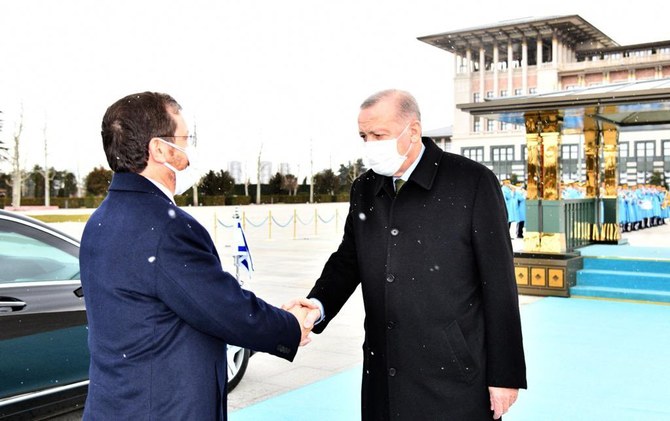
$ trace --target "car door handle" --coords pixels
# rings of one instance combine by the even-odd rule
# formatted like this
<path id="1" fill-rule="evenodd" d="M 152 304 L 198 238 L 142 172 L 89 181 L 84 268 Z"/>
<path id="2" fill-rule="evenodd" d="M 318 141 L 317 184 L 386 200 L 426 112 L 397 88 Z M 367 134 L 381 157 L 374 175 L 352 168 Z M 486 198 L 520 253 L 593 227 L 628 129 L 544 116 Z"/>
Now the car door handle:
<path id="1" fill-rule="evenodd" d="M 11 308 L 11 311 L 21 310 L 27 306 L 27 303 L 12 297 L 0 297 L 0 312 L 3 312 L 3 308 Z M 6 309 L 4 312 L 7 312 Z"/>

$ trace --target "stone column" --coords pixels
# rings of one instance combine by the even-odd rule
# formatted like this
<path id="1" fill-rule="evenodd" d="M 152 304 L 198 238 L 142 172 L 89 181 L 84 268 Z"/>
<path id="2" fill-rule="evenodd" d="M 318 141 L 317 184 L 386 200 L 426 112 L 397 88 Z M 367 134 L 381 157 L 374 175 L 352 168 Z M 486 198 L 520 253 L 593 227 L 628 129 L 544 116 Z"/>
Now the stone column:
<path id="1" fill-rule="evenodd" d="M 507 63 L 508 69 L 507 82 L 507 86 L 508 96 L 513 96 L 513 66 L 514 62 L 513 49 L 512 41 L 511 38 L 508 42 L 507 54 L 508 58 Z"/>
<path id="2" fill-rule="evenodd" d="M 492 64 L 493 70 L 493 94 L 494 98 L 499 97 L 499 79 L 498 81 L 499 75 L 498 67 L 499 61 L 499 51 L 497 42 L 494 42 L 493 49 L 493 60 Z"/>
<path id="3" fill-rule="evenodd" d="M 485 97 L 485 91 L 484 93 L 485 85 L 485 50 L 483 44 L 479 50 L 479 86 L 480 98 L 482 102 Z"/>
<path id="4" fill-rule="evenodd" d="M 522 40 L 522 54 L 521 58 L 522 72 L 522 94 L 527 96 L 528 92 L 528 48 L 527 39 L 524 37 Z"/>
<path id="5" fill-rule="evenodd" d="M 559 55 L 558 48 L 558 37 L 556 32 L 555 31 L 552 35 L 552 67 L 555 67 L 554 68 L 558 66 Z"/>

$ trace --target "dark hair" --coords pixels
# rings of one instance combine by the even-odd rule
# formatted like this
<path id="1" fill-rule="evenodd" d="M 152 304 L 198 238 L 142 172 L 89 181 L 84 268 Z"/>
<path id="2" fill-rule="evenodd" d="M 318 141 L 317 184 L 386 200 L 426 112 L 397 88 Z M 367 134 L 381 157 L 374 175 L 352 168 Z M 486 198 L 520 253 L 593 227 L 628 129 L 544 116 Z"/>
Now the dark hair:
<path id="1" fill-rule="evenodd" d="M 360 106 L 361 110 L 369 108 L 377 104 L 379 101 L 388 97 L 394 97 L 397 103 L 399 115 L 402 118 L 415 118 L 421 122 L 421 113 L 416 99 L 409 92 L 395 89 L 388 89 L 376 93 L 367 98 Z"/>
<path id="2" fill-rule="evenodd" d="M 126 96 L 116 102 L 108 108 L 102 120 L 101 133 L 104 149 L 110 168 L 115 172 L 130 172 L 139 173 L 146 168 L 149 156 L 148 147 L 149 141 L 155 137 L 173 135 L 176 130 L 176 123 L 172 115 L 178 113 L 182 107 L 169 95 L 163 93 L 149 92 L 144 92 Z"/>

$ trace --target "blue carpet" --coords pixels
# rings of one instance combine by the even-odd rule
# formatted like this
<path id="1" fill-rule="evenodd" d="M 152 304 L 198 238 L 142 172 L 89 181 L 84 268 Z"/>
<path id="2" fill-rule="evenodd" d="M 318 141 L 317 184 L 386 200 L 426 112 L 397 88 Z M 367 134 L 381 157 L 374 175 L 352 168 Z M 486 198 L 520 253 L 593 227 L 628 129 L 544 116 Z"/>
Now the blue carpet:
<path id="1" fill-rule="evenodd" d="M 258 421 L 262 420 L 285 421 L 335 421 L 356 420 L 360 419 L 360 399 L 361 367 L 359 366 L 304 387 L 286 393 L 229 414 L 229 421 Z"/>
<path id="2" fill-rule="evenodd" d="M 667 355 L 670 349 L 670 306 L 582 299 L 545 298 L 534 303 L 522 306 L 522 320 L 528 371 L 529 390 L 521 390 L 518 402 L 505 417 L 505 421 L 670 421 L 669 391 L 670 365 Z M 356 368 L 230 414 L 230 421 L 263 420 L 313 420 L 315 413 L 318 420 L 359 420 L 360 368 Z"/>
<path id="3" fill-rule="evenodd" d="M 517 403 L 506 417 L 505 421 L 595 421 L 599 420 L 642 421 L 670 421 L 669 391 L 670 365 L 667 358 L 670 347 L 670 306 L 582 299 L 546 298 L 522 308 L 523 330 L 527 362 L 529 389 L 521 392 Z"/>

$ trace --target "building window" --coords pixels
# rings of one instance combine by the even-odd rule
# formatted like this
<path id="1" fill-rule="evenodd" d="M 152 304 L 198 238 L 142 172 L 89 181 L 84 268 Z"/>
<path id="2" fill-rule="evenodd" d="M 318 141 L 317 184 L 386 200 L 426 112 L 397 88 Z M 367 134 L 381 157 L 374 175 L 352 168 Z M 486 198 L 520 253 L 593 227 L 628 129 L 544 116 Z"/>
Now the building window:
<path id="1" fill-rule="evenodd" d="M 481 102 L 481 96 L 479 92 L 473 94 L 473 103 L 474 101 L 476 103 Z"/>
<path id="2" fill-rule="evenodd" d="M 620 178 L 626 173 L 627 169 L 627 163 L 629 155 L 629 142 L 620 142 L 618 146 L 618 152 L 619 156 L 618 163 Z"/>
<path id="3" fill-rule="evenodd" d="M 495 131 L 495 127 L 496 121 L 491 119 L 487 119 L 487 132 L 493 132 Z"/>
<path id="4" fill-rule="evenodd" d="M 663 140 L 662 143 L 663 158 L 664 164 L 664 169 L 666 172 L 670 171 L 670 140 Z M 667 183 L 667 178 L 666 181 Z"/>
<path id="5" fill-rule="evenodd" d="M 561 146 L 561 165 L 562 181 L 577 181 L 579 178 L 579 145 L 573 144 L 565 144 Z"/>
<path id="6" fill-rule="evenodd" d="M 618 146 L 619 156 L 620 160 L 622 158 L 627 158 L 629 155 L 629 146 L 628 142 L 620 142 Z"/>
<path id="7" fill-rule="evenodd" d="M 491 149 L 492 171 L 497 175 L 500 180 L 502 180 L 510 178 L 512 173 L 512 166 L 514 159 L 514 146 L 509 145 L 507 146 L 492 146 Z"/>
<path id="8" fill-rule="evenodd" d="M 653 172 L 653 163 L 655 152 L 655 141 L 635 141 L 635 153 L 637 172 L 637 184 L 646 184 Z"/>
<path id="9" fill-rule="evenodd" d="M 522 89 L 518 88 L 516 89 L 514 89 L 514 95 L 517 96 L 521 96 L 522 94 Z"/>
<path id="10" fill-rule="evenodd" d="M 530 88 L 529 89 L 529 94 L 535 94 L 537 93 L 537 89 L 536 87 L 532 87 Z"/>
<path id="11" fill-rule="evenodd" d="M 491 146 L 492 160 L 495 161 L 514 161 L 514 146 Z"/>
<path id="12" fill-rule="evenodd" d="M 477 133 L 481 132 L 481 118 L 479 117 L 474 117 L 473 122 L 473 132 Z"/>
<path id="13" fill-rule="evenodd" d="M 466 148 L 461 148 L 461 155 L 472 160 L 479 162 L 483 162 L 483 147 L 464 147 Z"/>
<path id="14" fill-rule="evenodd" d="M 507 97 L 508 95 L 508 91 L 506 90 L 501 90 L 500 93 L 500 97 Z"/>
<path id="15" fill-rule="evenodd" d="M 493 91 L 487 91 L 486 94 L 486 98 L 489 99 L 494 98 L 494 94 Z"/>

